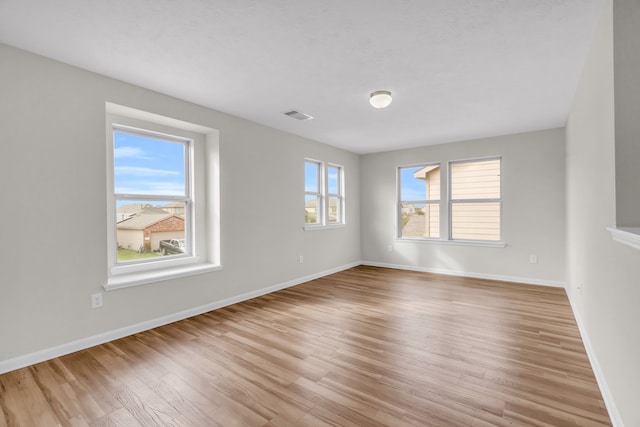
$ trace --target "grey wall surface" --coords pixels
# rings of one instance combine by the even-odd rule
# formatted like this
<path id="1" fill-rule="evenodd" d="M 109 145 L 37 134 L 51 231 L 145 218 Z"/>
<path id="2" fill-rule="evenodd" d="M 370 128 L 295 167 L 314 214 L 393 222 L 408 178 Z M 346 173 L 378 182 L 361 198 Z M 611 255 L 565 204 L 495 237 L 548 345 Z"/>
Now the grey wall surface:
<path id="1" fill-rule="evenodd" d="M 359 210 L 359 157 L 354 154 L 259 125 L 8 47 L 0 44 L 0 162 L 2 243 L 0 249 L 0 361 L 236 296 L 360 261 Z M 90 309 L 90 294 L 101 291 L 107 277 L 106 250 L 106 166 L 105 107 L 106 101 L 220 130 L 221 246 L 222 271 L 107 292 L 102 309 Z M 348 223 L 345 228 L 307 232 L 303 231 L 304 160 L 306 156 L 342 165 L 345 169 Z M 304 255 L 305 264 L 299 264 L 298 255 Z"/>
<path id="2" fill-rule="evenodd" d="M 386 264 L 425 268 L 440 271 L 477 274 L 562 283 L 565 277 L 564 242 L 564 133 L 562 128 L 542 131 L 381 153 L 363 155 L 361 165 L 361 227 L 363 260 Z M 502 156 L 503 204 L 503 236 L 506 246 L 502 248 L 419 242 L 396 239 L 397 182 L 396 171 L 397 166 L 478 158 L 489 156 Z M 538 255 L 539 264 L 531 264 L 529 255 Z M 393 252 L 386 251 L 389 245 L 393 246 Z"/>
<path id="3" fill-rule="evenodd" d="M 607 0 L 602 18 L 587 60 L 571 109 L 566 128 L 567 160 L 567 289 L 586 336 L 586 343 L 590 345 L 597 360 L 596 370 L 601 371 L 624 426 L 640 426 L 640 407 L 637 400 L 640 395 L 640 336 L 635 328 L 640 322 L 639 251 L 613 241 L 606 227 L 614 227 L 616 220 L 616 202 L 615 197 L 616 177 L 622 173 L 616 167 L 615 146 L 618 142 L 617 126 L 618 120 L 614 118 L 614 79 L 612 2 Z M 629 42 L 637 43 L 637 38 Z"/>
<path id="4" fill-rule="evenodd" d="M 613 9 L 614 37 L 615 109 L 616 187 L 617 225 L 623 227 L 640 227 L 640 167 L 638 163 L 640 156 L 640 41 L 640 2 L 636 0 L 615 0 Z"/>

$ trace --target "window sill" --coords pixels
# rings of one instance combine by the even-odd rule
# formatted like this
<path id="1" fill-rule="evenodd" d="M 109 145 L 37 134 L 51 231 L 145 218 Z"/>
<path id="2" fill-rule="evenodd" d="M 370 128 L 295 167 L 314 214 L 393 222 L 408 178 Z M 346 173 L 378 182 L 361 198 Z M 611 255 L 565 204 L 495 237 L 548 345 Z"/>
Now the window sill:
<path id="1" fill-rule="evenodd" d="M 613 240 L 639 250 L 640 250 L 640 228 L 636 227 L 632 228 L 622 228 L 608 227 L 607 230 L 609 230 L 612 236 Z"/>
<path id="2" fill-rule="evenodd" d="M 403 243 L 436 244 L 448 245 L 465 246 L 488 247 L 502 248 L 506 247 L 506 242 L 502 241 L 480 241 L 458 240 L 445 240 L 437 239 L 415 238 L 395 238 L 395 242 Z"/>
<path id="3" fill-rule="evenodd" d="M 304 231 L 313 231 L 329 229 L 343 228 L 347 225 L 343 224 L 339 224 L 321 225 L 306 225 L 303 227 Z"/>
<path id="4" fill-rule="evenodd" d="M 198 264 L 196 265 L 191 265 L 158 270 L 132 273 L 109 277 L 107 283 L 102 287 L 107 291 L 142 285 L 162 281 L 222 270 L 222 265 L 212 264 Z"/>

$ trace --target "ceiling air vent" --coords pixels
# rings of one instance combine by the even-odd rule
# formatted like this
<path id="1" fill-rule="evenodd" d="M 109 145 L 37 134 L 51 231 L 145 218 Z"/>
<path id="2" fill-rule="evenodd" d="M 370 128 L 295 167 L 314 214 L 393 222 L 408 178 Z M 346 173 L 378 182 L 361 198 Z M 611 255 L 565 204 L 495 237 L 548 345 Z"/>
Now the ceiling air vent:
<path id="1" fill-rule="evenodd" d="M 313 119 L 313 117 L 304 113 L 294 110 L 293 110 L 282 113 L 292 118 L 303 121 Z"/>

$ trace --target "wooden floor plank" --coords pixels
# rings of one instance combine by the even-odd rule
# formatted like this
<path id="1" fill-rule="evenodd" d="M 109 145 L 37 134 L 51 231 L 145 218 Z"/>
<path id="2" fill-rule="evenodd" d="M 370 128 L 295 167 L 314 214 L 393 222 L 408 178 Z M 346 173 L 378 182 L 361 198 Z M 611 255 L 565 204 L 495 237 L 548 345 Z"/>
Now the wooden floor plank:
<path id="1" fill-rule="evenodd" d="M 33 376 L 33 372 L 29 368 L 25 368 L 0 376 L 0 389 L 2 393 L 2 409 L 4 413 L 8 415 L 8 425 L 41 426 L 50 426 L 54 427 L 62 425 L 55 413 L 48 403 L 43 391 L 38 385 Z"/>
<path id="2" fill-rule="evenodd" d="M 113 411 L 107 415 L 98 418 L 91 423 L 91 427 L 141 427 L 142 425 L 136 419 L 128 410 L 124 408 L 120 408 L 120 409 Z"/>
<path id="3" fill-rule="evenodd" d="M 361 266 L 277 292 L 0 376 L 0 427 L 63 426 L 397 426 L 611 426 L 564 289 Z"/>

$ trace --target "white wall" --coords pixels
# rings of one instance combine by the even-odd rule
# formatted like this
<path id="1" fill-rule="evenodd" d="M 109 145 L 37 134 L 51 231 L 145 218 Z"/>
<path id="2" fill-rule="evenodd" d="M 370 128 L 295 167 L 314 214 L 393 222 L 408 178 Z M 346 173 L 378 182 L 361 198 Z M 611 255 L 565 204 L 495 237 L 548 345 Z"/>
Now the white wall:
<path id="1" fill-rule="evenodd" d="M 0 44 L 0 162 L 2 243 L 0 249 L 0 365 L 9 359 L 131 325 L 336 268 L 360 260 L 359 213 L 359 159 L 357 155 L 68 66 Z M 107 277 L 106 231 L 106 170 L 105 105 L 107 101 L 220 130 L 221 187 L 222 271 L 104 293 L 104 308 L 90 309 L 90 294 L 101 291 Z M 305 156 L 345 166 L 348 225 L 344 228 L 309 232 L 303 232 L 304 185 L 303 181 Z M 297 262 L 303 253 L 305 264 Z"/>
<path id="2" fill-rule="evenodd" d="M 585 343 L 591 352 L 592 360 L 612 416 L 617 425 L 640 426 L 640 335 L 636 328 L 640 323 L 640 252 L 612 241 L 606 227 L 614 226 L 616 221 L 616 202 L 615 197 L 616 177 L 614 111 L 614 75 L 612 1 L 608 0 L 590 51 L 571 109 L 566 128 L 567 162 L 567 290 L 582 328 Z M 637 38 L 630 41 L 637 44 Z"/>
<path id="3" fill-rule="evenodd" d="M 361 162 L 361 228 L 363 261 L 483 276 L 491 276 L 537 283 L 561 284 L 565 278 L 564 215 L 564 134 L 562 129 L 542 131 L 380 153 L 364 155 Z M 502 155 L 503 201 L 503 239 L 507 245 L 503 248 L 430 243 L 421 243 L 395 240 L 397 195 L 396 190 L 396 170 L 398 166 L 476 158 Z M 539 264 L 531 264 L 528 257 L 533 254 L 538 256 Z M 393 252 L 387 252 L 387 245 L 393 245 Z"/>

